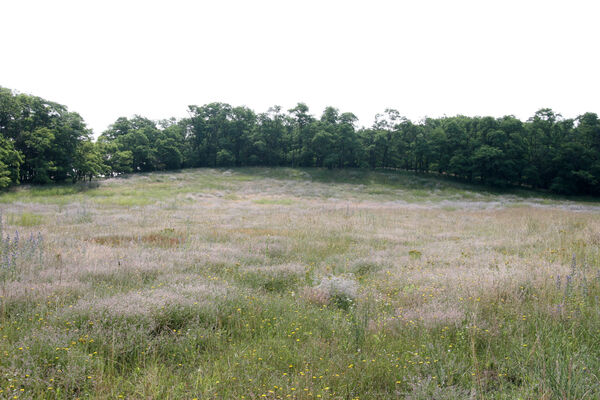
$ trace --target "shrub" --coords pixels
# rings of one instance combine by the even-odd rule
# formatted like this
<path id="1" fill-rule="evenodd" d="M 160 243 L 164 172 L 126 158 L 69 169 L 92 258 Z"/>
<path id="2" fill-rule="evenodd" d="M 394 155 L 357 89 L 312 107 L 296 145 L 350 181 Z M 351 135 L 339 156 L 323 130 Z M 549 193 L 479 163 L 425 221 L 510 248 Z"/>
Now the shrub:
<path id="1" fill-rule="evenodd" d="M 332 276 L 323 278 L 319 284 L 311 292 L 314 298 L 322 301 L 326 300 L 328 304 L 333 304 L 341 308 L 346 310 L 350 308 L 356 299 L 358 291 L 358 285 L 353 276 L 349 275 L 350 276 Z"/>

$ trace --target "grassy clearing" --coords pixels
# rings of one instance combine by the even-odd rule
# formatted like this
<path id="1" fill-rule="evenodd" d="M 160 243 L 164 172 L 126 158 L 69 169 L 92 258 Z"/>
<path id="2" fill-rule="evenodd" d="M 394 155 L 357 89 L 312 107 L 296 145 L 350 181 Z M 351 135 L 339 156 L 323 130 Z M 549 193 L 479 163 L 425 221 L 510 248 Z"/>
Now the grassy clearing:
<path id="1" fill-rule="evenodd" d="M 3 211 L 0 288 L 0 398 L 51 399 L 93 398 L 348 399 L 402 398 L 413 399 L 592 399 L 600 397 L 600 249 L 599 205 L 527 194 L 482 192 L 462 184 L 394 172 L 261 169 L 201 170 L 139 175 L 104 181 L 92 186 L 24 188 L 0 196 Z"/>

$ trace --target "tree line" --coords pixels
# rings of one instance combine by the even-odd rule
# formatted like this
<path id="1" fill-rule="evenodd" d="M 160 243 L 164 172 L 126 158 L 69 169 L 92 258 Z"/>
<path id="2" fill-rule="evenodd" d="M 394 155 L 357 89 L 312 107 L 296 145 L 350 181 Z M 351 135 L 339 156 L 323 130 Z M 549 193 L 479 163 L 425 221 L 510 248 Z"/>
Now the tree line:
<path id="1" fill-rule="evenodd" d="M 223 103 L 212 103 L 201 106 L 189 106 L 187 118 L 155 121 L 139 116 L 119 118 L 94 141 L 92 133 L 79 114 L 69 111 L 66 106 L 0 87 L 0 188 L 23 183 L 42 183 L 76 181 L 133 172 L 154 171 L 195 167 L 268 166 L 346 168 L 387 168 L 451 176 L 465 181 L 499 187 L 522 186 L 565 194 L 600 195 L 600 121 L 596 113 L 585 113 L 573 119 L 564 118 L 550 109 L 541 109 L 525 122 L 509 115 L 499 118 L 457 116 L 425 119 L 415 123 L 391 108 L 377 115 L 372 127 L 358 127 L 356 115 L 328 106 L 319 117 L 315 117 L 304 102 L 285 112 L 278 105 L 261 114 L 246 107 L 236 107 Z"/>

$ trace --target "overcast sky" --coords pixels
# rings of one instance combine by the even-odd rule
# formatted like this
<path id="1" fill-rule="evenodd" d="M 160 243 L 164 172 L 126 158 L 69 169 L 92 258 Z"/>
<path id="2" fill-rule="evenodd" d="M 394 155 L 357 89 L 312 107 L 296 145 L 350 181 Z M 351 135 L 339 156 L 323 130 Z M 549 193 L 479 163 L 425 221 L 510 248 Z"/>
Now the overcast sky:
<path id="1" fill-rule="evenodd" d="M 567 0 L 437 1 L 327 1 L 263 1 L 259 0 L 231 1 L 56 1 L 0 0 L 0 85 L 68 105 L 71 110 L 79 112 L 97 135 L 118 117 L 139 114 L 155 119 L 186 116 L 187 105 L 218 101 L 247 106 L 260 113 L 275 104 L 291 109 L 298 101 L 306 102 L 316 116 L 328 105 L 356 113 L 362 125 L 370 125 L 376 113 L 392 107 L 410 119 L 458 114 L 503 116 L 510 113 L 525 120 L 541 107 L 549 107 L 569 118 L 587 111 L 600 113 L 600 2 Z"/>

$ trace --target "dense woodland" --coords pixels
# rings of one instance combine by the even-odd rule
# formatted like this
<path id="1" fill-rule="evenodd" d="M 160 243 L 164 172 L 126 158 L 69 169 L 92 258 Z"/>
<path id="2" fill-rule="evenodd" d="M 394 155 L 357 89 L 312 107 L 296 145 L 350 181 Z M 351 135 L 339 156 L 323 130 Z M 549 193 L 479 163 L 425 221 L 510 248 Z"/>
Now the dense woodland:
<path id="1" fill-rule="evenodd" d="M 541 109 L 525 122 L 509 115 L 500 118 L 457 116 L 425 119 L 416 123 L 405 118 L 397 111 L 389 109 L 377 115 L 371 128 L 358 128 L 355 114 L 328 107 L 316 118 L 302 102 L 286 112 L 276 105 L 260 115 L 246 107 L 235 107 L 222 103 L 213 103 L 202 106 L 188 106 L 189 118 L 154 121 L 140 116 L 119 118 L 95 141 L 81 116 L 63 105 L 0 87 L 0 189 L 21 183 L 44 183 L 82 180 L 134 172 L 176 169 L 192 167 L 273 166 L 343 168 L 386 168 L 438 174 L 496 187 L 523 186 L 565 194 L 600 195 L 600 121 L 596 113 L 585 113 L 574 119 L 566 119 L 550 109 Z"/>

